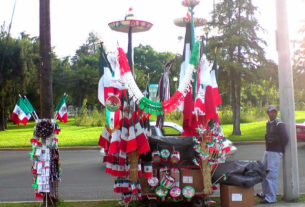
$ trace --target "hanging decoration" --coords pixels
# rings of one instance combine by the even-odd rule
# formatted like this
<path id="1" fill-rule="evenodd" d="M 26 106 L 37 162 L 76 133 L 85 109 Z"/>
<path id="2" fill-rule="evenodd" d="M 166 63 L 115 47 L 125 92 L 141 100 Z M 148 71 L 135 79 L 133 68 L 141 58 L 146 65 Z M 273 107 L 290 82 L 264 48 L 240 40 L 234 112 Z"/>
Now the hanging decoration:
<path id="1" fill-rule="evenodd" d="M 129 93 L 130 97 L 133 97 L 137 102 L 140 108 L 147 112 L 151 114 L 160 115 L 172 112 L 174 110 L 178 107 L 183 100 L 186 94 L 190 89 L 192 77 L 193 73 L 196 69 L 199 56 L 199 48 L 200 42 L 196 41 L 195 47 L 194 47 L 190 61 L 189 67 L 181 84 L 180 84 L 178 89 L 171 98 L 163 102 L 154 102 L 145 97 L 140 90 L 137 85 L 131 73 L 127 58 L 122 48 L 118 48 L 119 55 L 120 72 L 123 82 Z"/>
<path id="2" fill-rule="evenodd" d="M 121 81 L 120 66 L 118 57 L 114 54 L 108 54 L 105 58 L 108 59 L 101 62 L 107 63 L 108 61 L 109 65 L 104 65 L 103 71 L 103 75 L 100 80 L 99 87 L 99 100 L 106 108 L 106 124 L 100 137 L 99 144 L 105 151 L 104 162 L 106 166 L 105 172 L 115 177 L 114 192 L 122 194 L 122 200 L 128 202 L 132 199 L 141 199 L 141 186 L 138 178 L 142 176 L 142 173 L 147 178 L 152 178 L 152 167 L 151 163 L 142 163 L 139 159 L 139 155 L 147 153 L 150 149 L 150 148 L 143 126 L 146 116 L 140 108 L 137 105 L 133 99 L 129 99 L 128 93 L 125 89 L 125 84 Z M 127 60 L 124 64 L 129 67 Z M 144 173 L 141 172 L 144 168 Z"/>

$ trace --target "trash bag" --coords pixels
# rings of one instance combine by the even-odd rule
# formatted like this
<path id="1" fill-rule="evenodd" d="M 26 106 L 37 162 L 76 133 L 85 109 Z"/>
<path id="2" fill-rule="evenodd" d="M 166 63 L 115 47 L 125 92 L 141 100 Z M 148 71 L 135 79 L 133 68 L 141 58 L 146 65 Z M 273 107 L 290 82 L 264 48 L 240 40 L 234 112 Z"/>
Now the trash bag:
<path id="1" fill-rule="evenodd" d="M 261 161 L 244 161 L 239 160 L 235 161 L 230 161 L 220 164 L 219 164 L 214 173 L 212 179 L 213 183 L 220 183 L 222 184 L 239 186 L 246 188 L 249 188 L 260 182 L 266 177 L 266 172 L 267 174 L 266 168 Z"/>

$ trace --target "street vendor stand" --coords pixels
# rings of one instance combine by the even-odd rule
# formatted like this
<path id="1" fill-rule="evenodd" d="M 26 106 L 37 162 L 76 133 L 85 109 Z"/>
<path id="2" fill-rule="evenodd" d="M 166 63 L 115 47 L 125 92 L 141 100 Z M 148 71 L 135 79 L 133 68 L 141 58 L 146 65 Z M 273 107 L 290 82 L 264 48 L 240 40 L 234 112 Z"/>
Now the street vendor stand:
<path id="1" fill-rule="evenodd" d="M 160 102 L 153 102 L 143 95 L 136 83 L 134 78 L 133 67 L 126 56 L 122 48 L 118 48 L 117 55 L 109 54 L 100 56 L 103 64 L 104 73 L 100 80 L 98 96 L 100 101 L 106 108 L 106 125 L 100 137 L 99 145 L 105 149 L 106 156 L 104 158 L 107 173 L 115 177 L 114 192 L 122 194 L 122 200 L 127 203 L 133 200 L 148 199 L 151 206 L 157 205 L 155 201 L 163 202 L 170 198 L 177 201 L 193 201 L 194 206 L 205 206 L 203 198 L 213 193 L 212 170 L 216 168 L 218 163 L 224 162 L 229 149 L 224 149 L 222 142 L 224 137 L 218 119 L 213 93 L 212 80 L 210 73 L 211 66 L 207 60 L 205 54 L 200 53 L 200 41 L 195 41 L 194 27 L 205 25 L 205 19 L 193 19 L 193 9 L 200 2 L 196 0 L 183 0 L 182 5 L 188 8 L 189 14 L 186 18 L 178 19 L 175 23 L 186 28 L 186 33 L 183 64 L 181 70 L 178 90 L 168 99 Z M 147 136 L 150 134 L 144 124 L 151 114 L 159 116 L 171 113 L 184 103 L 184 109 L 191 109 L 192 118 L 184 126 L 184 131 L 188 131 L 187 136 L 171 138 Z M 148 30 L 152 24 L 139 21 L 139 24 L 131 24 L 128 18 L 134 15 L 128 14 L 125 20 L 109 23 L 110 28 L 121 32 L 128 32 L 131 38 L 132 31 Z M 192 99 L 192 102 L 185 102 L 187 96 Z M 101 46 L 101 54 L 106 54 Z M 185 128 L 191 125 L 192 129 Z"/>

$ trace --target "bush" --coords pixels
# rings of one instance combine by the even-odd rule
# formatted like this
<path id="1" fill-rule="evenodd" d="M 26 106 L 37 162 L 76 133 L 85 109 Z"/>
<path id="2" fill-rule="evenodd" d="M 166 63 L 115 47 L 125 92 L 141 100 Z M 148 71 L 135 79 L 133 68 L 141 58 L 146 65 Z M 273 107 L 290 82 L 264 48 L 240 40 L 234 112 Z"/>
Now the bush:
<path id="1" fill-rule="evenodd" d="M 232 124 L 233 122 L 233 114 L 231 108 L 227 107 L 223 108 L 221 108 L 223 109 L 218 111 L 218 112 L 220 124 Z"/>
<path id="2" fill-rule="evenodd" d="M 94 107 L 92 112 L 90 114 L 87 107 L 87 99 L 85 99 L 82 104 L 82 106 L 79 112 L 75 117 L 74 125 L 79 126 L 104 126 L 106 121 L 105 120 L 105 115 L 104 110 L 100 111 L 95 107 Z"/>
<path id="3" fill-rule="evenodd" d="M 240 123 L 248 123 L 256 121 L 267 119 L 265 109 L 260 107 L 256 107 L 254 108 L 250 106 L 249 106 L 242 108 L 241 111 Z M 230 107 L 225 107 L 218 111 L 220 122 L 220 124 L 232 124 L 233 122 L 233 113 Z"/>

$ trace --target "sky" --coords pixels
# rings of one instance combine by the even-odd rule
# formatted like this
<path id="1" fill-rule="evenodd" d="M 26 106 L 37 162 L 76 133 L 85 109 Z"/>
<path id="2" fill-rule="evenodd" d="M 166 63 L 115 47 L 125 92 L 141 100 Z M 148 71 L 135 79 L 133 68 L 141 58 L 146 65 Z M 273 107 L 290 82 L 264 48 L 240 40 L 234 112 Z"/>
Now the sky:
<path id="1" fill-rule="evenodd" d="M 127 34 L 113 31 L 109 28 L 108 23 L 115 21 L 124 19 L 129 8 L 132 7 L 135 19 L 145 20 L 153 23 L 153 27 L 147 32 L 133 34 L 133 48 L 140 44 L 152 46 L 155 51 L 164 52 L 168 51 L 181 54 L 183 49 L 183 41 L 177 39 L 180 36 L 184 36 L 186 29 L 175 26 L 173 21 L 177 18 L 186 16 L 187 9 L 181 5 L 182 0 L 93 0 L 50 0 L 51 4 L 51 43 L 58 57 L 74 56 L 75 52 L 81 45 L 85 43 L 90 32 L 94 32 L 105 44 L 108 51 L 115 51 L 118 44 L 127 52 Z M 16 4 L 11 31 L 11 35 L 17 39 L 22 31 L 31 36 L 39 36 L 39 0 L 16 0 Z M 262 27 L 265 29 L 265 33 L 260 33 L 259 36 L 269 44 L 265 49 L 267 57 L 277 62 L 277 55 L 275 41 L 276 18 L 275 11 L 275 0 L 253 0 L 254 5 L 258 6 L 259 14 L 257 18 Z M 297 38 L 297 32 L 301 26 L 301 20 L 305 18 L 305 12 L 304 0 L 286 0 L 287 5 L 289 32 L 290 41 Z M 0 0 L 0 23 L 2 25 L 4 21 L 7 29 L 11 19 L 15 0 Z M 201 0 L 200 4 L 194 8 L 195 17 L 210 19 L 210 13 L 213 9 L 213 1 L 217 2 L 217 0 Z M 202 28 L 196 28 L 196 36 L 202 35 Z"/>

